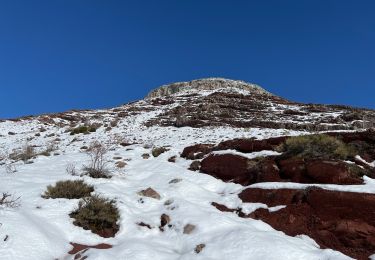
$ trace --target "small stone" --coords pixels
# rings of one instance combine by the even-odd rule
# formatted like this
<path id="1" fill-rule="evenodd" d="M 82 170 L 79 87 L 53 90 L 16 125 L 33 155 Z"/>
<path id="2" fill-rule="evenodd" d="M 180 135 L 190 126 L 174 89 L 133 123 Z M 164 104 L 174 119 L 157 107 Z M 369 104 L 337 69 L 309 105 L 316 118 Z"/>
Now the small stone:
<path id="1" fill-rule="evenodd" d="M 188 224 L 184 226 L 184 228 L 183 233 L 186 234 L 190 234 L 195 230 L 196 226 L 191 224 Z"/>
<path id="2" fill-rule="evenodd" d="M 198 254 L 204 249 L 206 245 L 204 244 L 200 244 L 196 246 L 194 251 Z"/>
<path id="3" fill-rule="evenodd" d="M 155 191 L 155 190 L 150 187 L 146 189 L 139 192 L 137 193 L 140 195 L 146 197 L 154 198 L 155 199 L 160 200 L 161 198 L 160 194 Z"/>
<path id="4" fill-rule="evenodd" d="M 143 155 L 142 153 L 142 158 L 145 159 L 149 159 L 150 155 L 148 153 L 144 153 Z"/>
<path id="5" fill-rule="evenodd" d="M 127 164 L 126 163 L 122 161 L 119 161 L 115 163 L 116 167 L 119 168 L 124 168 Z"/>
<path id="6" fill-rule="evenodd" d="M 170 182 L 169 180 L 169 184 L 173 184 L 178 183 L 182 181 L 182 179 L 178 178 L 174 179 L 173 178 Z"/>
<path id="7" fill-rule="evenodd" d="M 190 170 L 194 171 L 198 171 L 199 170 L 201 165 L 200 161 L 193 161 L 190 166 L 189 169 Z"/>
<path id="8" fill-rule="evenodd" d="M 170 223 L 171 219 L 170 218 L 167 214 L 162 214 L 161 216 L 161 220 L 160 224 L 161 222 L 160 226 L 161 228 L 165 226 Z"/>
<path id="9" fill-rule="evenodd" d="M 165 204 L 163 205 L 167 206 L 171 205 L 174 201 L 171 199 L 169 199 L 163 203 Z"/>
<path id="10" fill-rule="evenodd" d="M 175 156 L 173 156 L 169 158 L 168 161 L 169 162 L 175 163 L 176 162 L 176 158 L 178 157 Z"/>
<path id="11" fill-rule="evenodd" d="M 139 226 L 144 227 L 145 227 L 149 229 L 153 229 L 152 228 L 150 225 L 143 222 L 140 222 L 136 224 Z"/>

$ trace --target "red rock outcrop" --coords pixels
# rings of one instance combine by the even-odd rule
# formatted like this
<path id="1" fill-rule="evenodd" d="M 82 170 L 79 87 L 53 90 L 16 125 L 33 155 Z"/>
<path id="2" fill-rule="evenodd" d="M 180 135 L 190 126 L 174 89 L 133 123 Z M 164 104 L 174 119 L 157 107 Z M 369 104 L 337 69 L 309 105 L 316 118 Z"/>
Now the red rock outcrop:
<path id="1" fill-rule="evenodd" d="M 273 150 L 287 139 L 287 137 L 283 136 L 284 137 L 279 137 L 260 140 L 250 139 L 235 139 L 222 142 L 217 145 L 213 150 L 224 150 L 231 149 L 239 151 L 239 152 L 248 153 L 266 150 Z"/>
<path id="2" fill-rule="evenodd" d="M 363 174 L 372 175 L 369 171 L 353 164 L 349 164 L 341 161 L 333 160 L 313 159 L 291 158 L 278 161 L 276 157 L 270 157 L 258 159 L 249 159 L 240 155 L 228 154 L 214 154 L 202 159 L 200 171 L 227 182 L 231 181 L 246 186 L 254 183 L 265 182 L 275 182 L 290 181 L 300 183 L 337 184 L 346 185 L 363 184 Z"/>
<path id="3" fill-rule="evenodd" d="M 363 182 L 362 176 L 368 172 L 355 165 L 348 164 L 342 161 L 334 160 L 312 159 L 292 158 L 280 160 L 278 164 L 280 169 L 280 174 L 282 178 L 293 182 L 304 183 L 334 184 L 362 184 Z"/>
<path id="4" fill-rule="evenodd" d="M 211 152 L 214 145 L 210 144 L 198 144 L 196 145 L 185 147 L 181 155 L 181 157 L 192 160 L 200 159 L 204 157 L 203 156 Z"/>
<path id="5" fill-rule="evenodd" d="M 266 209 L 259 209 L 252 213 L 249 217 L 261 220 L 269 224 L 276 229 L 284 232 L 288 235 L 293 236 L 304 234 L 312 238 L 323 248 L 330 248 L 341 252 L 357 259 L 368 259 L 369 256 L 375 253 L 375 194 L 369 194 L 346 192 L 332 191 L 315 188 L 311 188 L 304 190 L 282 189 L 277 190 L 255 189 L 246 189 L 238 196 L 245 202 L 258 202 L 267 204 L 269 206 L 286 205 L 286 207 L 274 212 L 270 212 Z"/>
<path id="6" fill-rule="evenodd" d="M 211 155 L 202 160 L 201 165 L 201 169 L 200 167 L 201 172 L 206 173 L 212 176 L 227 182 L 231 181 L 245 185 L 252 183 L 252 176 L 249 176 L 248 171 L 248 158 L 237 155 L 229 154 L 223 154 L 221 155 Z"/>

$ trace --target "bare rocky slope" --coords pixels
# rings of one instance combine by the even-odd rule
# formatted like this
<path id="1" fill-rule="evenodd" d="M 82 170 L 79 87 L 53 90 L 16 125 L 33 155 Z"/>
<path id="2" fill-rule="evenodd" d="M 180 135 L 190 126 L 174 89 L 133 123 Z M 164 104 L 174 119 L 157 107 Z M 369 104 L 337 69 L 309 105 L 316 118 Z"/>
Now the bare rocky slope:
<path id="1" fill-rule="evenodd" d="M 272 94 L 255 84 L 219 78 L 209 78 L 165 85 L 151 92 L 145 99 L 110 109 L 94 110 L 77 110 L 0 121 L 0 194 L 12 194 L 17 199 L 17 207 L 6 207 L 7 196 L 0 200 L 0 254 L 2 259 L 146 259 L 261 259 L 375 259 L 375 153 L 374 110 L 338 105 L 306 104 L 290 101 Z M 78 226 L 74 218 L 80 205 L 77 198 L 48 198 L 44 197 L 46 187 L 62 180 L 78 180 L 91 185 L 92 193 L 107 197 L 118 210 L 119 219 L 102 229 L 91 230 L 86 226 Z M 104 176 L 87 174 L 88 157 L 95 141 L 106 147 Z"/>

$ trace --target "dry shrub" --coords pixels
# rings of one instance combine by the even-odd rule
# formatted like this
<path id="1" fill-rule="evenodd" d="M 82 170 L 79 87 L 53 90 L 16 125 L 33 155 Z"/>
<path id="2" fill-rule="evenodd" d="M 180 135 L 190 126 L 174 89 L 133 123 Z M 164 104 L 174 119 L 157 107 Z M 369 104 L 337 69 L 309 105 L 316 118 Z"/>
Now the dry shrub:
<path id="1" fill-rule="evenodd" d="M 41 152 L 40 151 L 39 155 L 50 156 L 52 152 L 56 151 L 57 149 L 58 151 L 58 146 L 55 142 L 51 142 L 47 144 L 45 149 Z"/>
<path id="2" fill-rule="evenodd" d="M 7 173 L 13 173 L 17 172 L 17 169 L 15 165 L 11 163 L 9 163 L 5 165 L 5 169 Z"/>
<path id="3" fill-rule="evenodd" d="M 67 165 L 66 168 L 66 173 L 73 176 L 77 176 L 79 175 L 76 168 L 75 164 L 71 163 Z"/>
<path id="4" fill-rule="evenodd" d="M 102 143 L 98 141 L 93 141 L 85 152 L 90 158 L 90 162 L 88 166 L 84 166 L 83 170 L 85 175 L 87 175 L 93 178 L 111 178 L 110 173 L 106 166 L 107 162 L 106 157 L 106 155 L 109 149 L 107 146 Z"/>
<path id="5" fill-rule="evenodd" d="M 115 205 L 115 201 L 106 199 L 96 195 L 94 196 L 85 198 L 80 201 L 77 209 L 70 214 L 70 217 L 74 218 L 74 224 L 99 235 L 106 237 L 114 236 L 114 235 L 119 229 L 117 222 L 120 216 L 117 208 Z"/>
<path id="6" fill-rule="evenodd" d="M 28 144 L 25 144 L 23 147 L 17 150 L 14 150 L 9 156 L 9 158 L 16 161 L 21 160 L 26 163 L 28 160 L 32 159 L 36 155 L 34 147 Z"/>
<path id="7" fill-rule="evenodd" d="M 280 149 L 284 152 L 284 156 L 290 157 L 294 156 L 306 158 L 313 158 L 336 159 L 346 159 L 355 155 L 355 149 L 351 146 L 346 144 L 340 140 L 334 137 L 323 134 L 318 135 L 311 135 L 291 137 L 286 140 Z"/>
<path id="8" fill-rule="evenodd" d="M 65 181 L 61 181 L 57 182 L 54 186 L 49 185 L 47 188 L 46 192 L 41 196 L 44 198 L 53 198 L 53 199 L 57 198 L 78 199 L 90 196 L 91 192 L 93 192 L 94 188 L 90 185 L 85 184 L 82 180 L 69 180 Z"/>
<path id="9" fill-rule="evenodd" d="M 84 126 L 79 126 L 70 130 L 70 135 L 81 134 L 89 134 L 91 132 L 96 132 L 97 129 L 98 128 L 92 125 L 91 126 L 83 125 Z"/>
<path id="10" fill-rule="evenodd" d="M 155 157 L 157 157 L 161 154 L 167 151 L 168 151 L 168 149 L 164 147 L 156 147 L 152 149 L 152 155 Z"/>
<path id="11" fill-rule="evenodd" d="M 20 197 L 14 197 L 10 194 L 6 192 L 4 192 L 0 198 L 0 206 L 10 208 L 16 208 L 20 206 L 20 201 L 19 203 Z"/>

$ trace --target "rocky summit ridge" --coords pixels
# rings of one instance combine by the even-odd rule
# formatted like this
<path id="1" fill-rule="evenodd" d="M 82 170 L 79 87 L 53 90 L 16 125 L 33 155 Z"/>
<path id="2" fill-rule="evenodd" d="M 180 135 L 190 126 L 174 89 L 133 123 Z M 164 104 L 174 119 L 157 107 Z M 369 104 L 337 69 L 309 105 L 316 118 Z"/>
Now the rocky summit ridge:
<path id="1" fill-rule="evenodd" d="M 178 94 L 184 93 L 185 94 L 204 91 L 217 91 L 230 93 L 251 94 L 257 94 L 272 95 L 272 94 L 256 84 L 250 83 L 240 80 L 234 80 L 222 78 L 205 78 L 184 82 L 178 82 L 165 85 L 153 90 L 147 95 L 146 99 L 157 98 Z"/>

